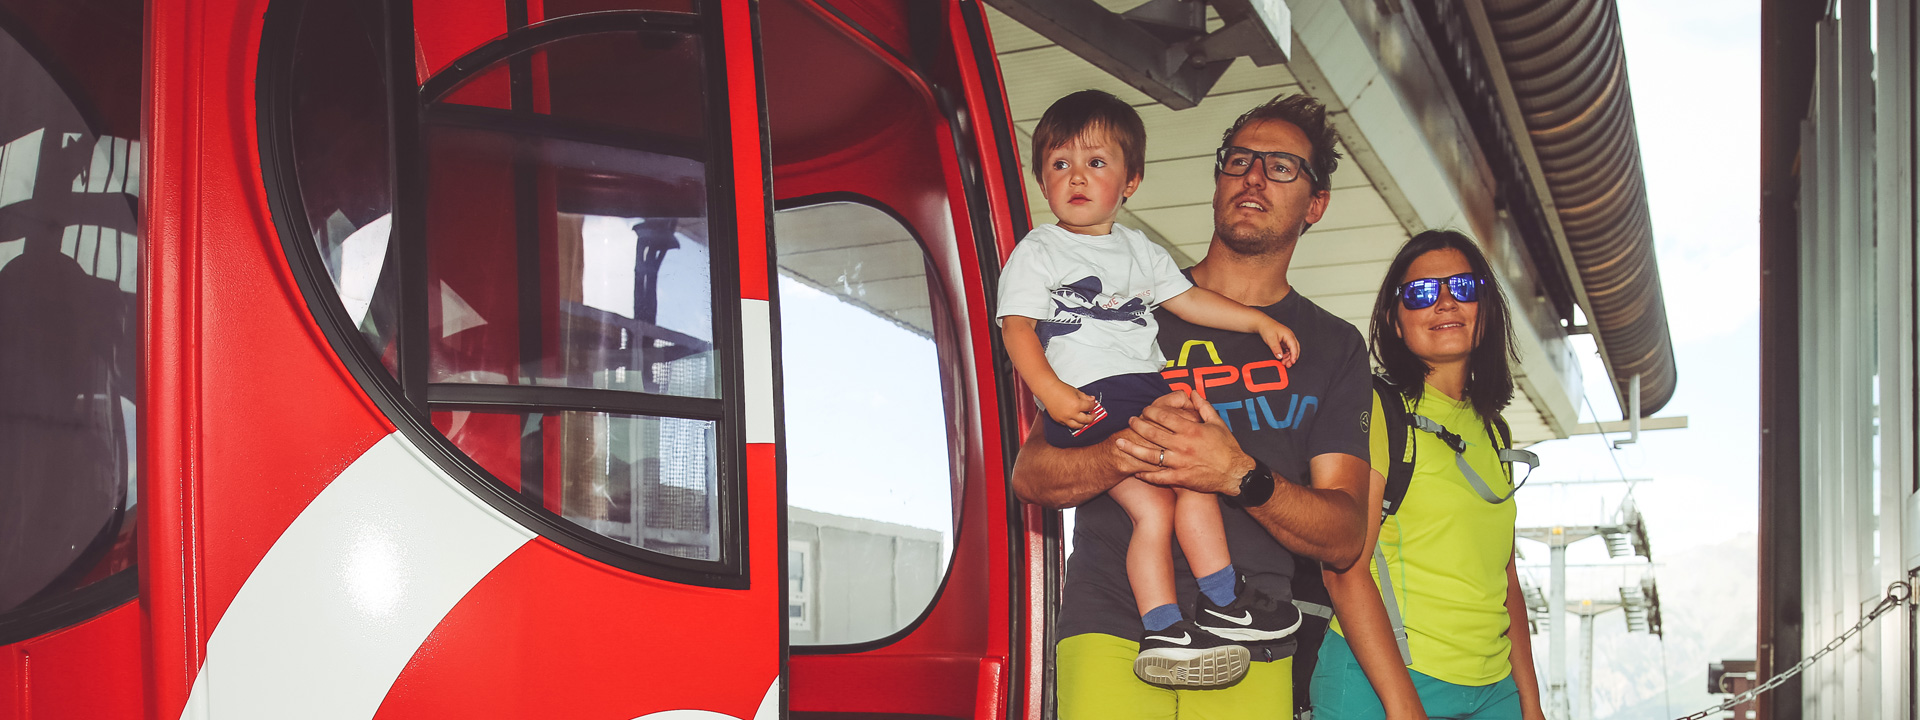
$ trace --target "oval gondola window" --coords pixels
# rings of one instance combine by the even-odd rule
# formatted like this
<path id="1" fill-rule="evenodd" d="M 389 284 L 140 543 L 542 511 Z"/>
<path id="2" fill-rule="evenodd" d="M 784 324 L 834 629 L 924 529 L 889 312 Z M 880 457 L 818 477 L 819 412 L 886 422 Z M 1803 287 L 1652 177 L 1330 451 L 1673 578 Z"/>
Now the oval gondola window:
<path id="1" fill-rule="evenodd" d="M 134 597 L 139 329 L 139 243 L 137 220 L 141 151 L 139 116 L 141 7 L 137 2 L 32 3 L 0 0 L 0 79 L 0 644 L 69 624 Z"/>
<path id="2" fill-rule="evenodd" d="M 425 401 L 422 429 L 497 501 L 507 503 L 539 531 L 595 557 L 642 572 L 707 584 L 737 581 L 741 539 L 734 489 L 739 468 L 731 335 L 733 301 L 731 235 L 720 193 L 709 193 L 726 165 L 710 134 L 716 80 L 706 70 L 711 48 L 693 16 L 670 13 L 602 13 L 529 25 L 474 51 L 421 86 L 420 135 L 398 154 L 389 145 L 377 3 L 308 3 L 289 66 L 287 140 L 301 210 L 282 220 L 313 247 L 295 252 L 324 268 L 337 325 L 353 325 L 363 353 L 383 365 L 378 388 L 405 414 Z M 392 193 L 394 163 L 415 163 L 425 192 Z"/>

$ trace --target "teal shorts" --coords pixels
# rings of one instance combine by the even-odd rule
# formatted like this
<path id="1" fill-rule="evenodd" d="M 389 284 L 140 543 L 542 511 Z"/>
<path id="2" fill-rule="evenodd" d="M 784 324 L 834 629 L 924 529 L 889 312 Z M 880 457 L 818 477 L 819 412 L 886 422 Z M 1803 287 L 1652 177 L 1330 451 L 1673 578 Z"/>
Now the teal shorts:
<path id="1" fill-rule="evenodd" d="M 1385 720 L 1383 705 L 1344 638 L 1329 631 L 1320 647 L 1310 689 L 1314 720 Z M 1466 686 L 1449 683 L 1409 669 L 1414 686 L 1427 715 L 1433 720 L 1522 720 L 1522 711 L 1517 686 L 1511 676 L 1487 686 Z"/>

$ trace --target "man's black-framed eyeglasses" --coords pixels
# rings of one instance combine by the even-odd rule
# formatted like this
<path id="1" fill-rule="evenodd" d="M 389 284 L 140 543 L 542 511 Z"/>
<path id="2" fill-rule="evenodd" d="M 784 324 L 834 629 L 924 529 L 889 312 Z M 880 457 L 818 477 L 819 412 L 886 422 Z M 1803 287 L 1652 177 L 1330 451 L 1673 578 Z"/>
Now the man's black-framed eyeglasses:
<path id="1" fill-rule="evenodd" d="M 1289 183 L 1303 176 L 1317 185 L 1318 178 L 1305 159 L 1291 153 L 1280 151 L 1259 151 L 1237 146 L 1223 146 L 1216 151 L 1216 164 L 1218 172 L 1230 176 L 1243 176 L 1249 172 L 1257 160 L 1264 166 L 1265 176 L 1268 180 L 1279 183 Z"/>

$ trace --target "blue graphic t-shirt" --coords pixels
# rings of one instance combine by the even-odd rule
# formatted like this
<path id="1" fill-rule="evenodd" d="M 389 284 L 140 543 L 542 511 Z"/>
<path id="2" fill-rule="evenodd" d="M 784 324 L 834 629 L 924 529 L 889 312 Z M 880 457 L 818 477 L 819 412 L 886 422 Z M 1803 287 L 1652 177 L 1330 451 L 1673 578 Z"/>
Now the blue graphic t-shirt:
<path id="1" fill-rule="evenodd" d="M 1159 344 L 1167 360 L 1162 374 L 1176 390 L 1190 389 L 1202 394 L 1233 432 L 1244 451 L 1265 463 L 1280 480 L 1311 486 L 1310 461 L 1317 455 L 1336 453 L 1369 459 L 1367 424 L 1372 399 L 1366 348 L 1358 329 L 1293 291 L 1278 303 L 1259 309 L 1293 329 L 1301 344 L 1301 360 L 1291 369 L 1280 364 L 1258 336 L 1193 325 L 1167 312 L 1159 313 Z M 1126 573 L 1125 556 L 1133 528 L 1126 512 L 1105 493 L 1078 507 L 1058 626 L 1059 638 L 1086 633 L 1102 633 L 1137 641 L 1142 629 Z M 1295 572 L 1294 557 L 1244 510 L 1220 505 L 1233 564 L 1244 574 L 1270 573 L 1290 579 Z M 1197 586 L 1177 544 L 1174 551 L 1176 591 L 1189 618 Z M 1293 654 L 1293 640 L 1271 646 L 1275 659 Z M 1262 585 L 1286 587 L 1287 581 Z"/>

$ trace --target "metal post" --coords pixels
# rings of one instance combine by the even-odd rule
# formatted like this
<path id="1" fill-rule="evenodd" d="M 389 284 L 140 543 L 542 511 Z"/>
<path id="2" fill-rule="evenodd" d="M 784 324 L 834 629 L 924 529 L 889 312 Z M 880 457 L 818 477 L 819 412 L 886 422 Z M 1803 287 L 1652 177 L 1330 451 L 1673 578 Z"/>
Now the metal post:
<path id="1" fill-rule="evenodd" d="M 1549 541 L 1551 560 L 1551 583 L 1549 603 L 1549 684 L 1547 713 L 1552 720 L 1567 720 L 1569 716 L 1569 701 L 1567 686 L 1565 615 L 1566 595 L 1566 537 L 1563 526 L 1554 526 Z"/>
<path id="2" fill-rule="evenodd" d="M 1637 443 L 1640 435 L 1641 427 L 1641 373 L 1635 373 L 1630 379 L 1628 408 L 1624 409 L 1630 433 L 1628 438 L 1613 441 L 1614 448 L 1619 449 L 1626 445 Z"/>
<path id="3" fill-rule="evenodd" d="M 1593 720 L 1593 665 L 1594 643 L 1593 635 L 1596 616 L 1590 612 L 1581 612 L 1580 616 L 1582 637 L 1581 648 L 1582 671 L 1578 720 Z M 1583 601 L 1583 605 L 1590 605 L 1592 601 Z"/>

